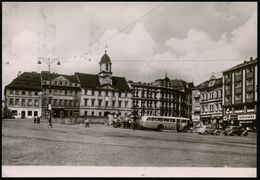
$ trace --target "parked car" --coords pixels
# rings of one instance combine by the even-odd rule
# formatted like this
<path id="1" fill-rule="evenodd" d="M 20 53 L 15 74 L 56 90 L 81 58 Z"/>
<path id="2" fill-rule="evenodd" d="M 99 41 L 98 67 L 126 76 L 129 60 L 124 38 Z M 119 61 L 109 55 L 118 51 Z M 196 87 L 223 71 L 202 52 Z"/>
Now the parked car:
<path id="1" fill-rule="evenodd" d="M 220 133 L 220 131 L 219 130 L 214 127 L 216 126 L 210 125 L 205 125 L 197 129 L 197 132 L 200 134 L 204 134 L 219 135 Z"/>
<path id="2" fill-rule="evenodd" d="M 240 126 L 227 126 L 224 131 L 224 135 L 229 135 L 233 136 L 236 135 L 240 136 L 242 135 L 247 136 L 248 134 L 247 130 Z"/>

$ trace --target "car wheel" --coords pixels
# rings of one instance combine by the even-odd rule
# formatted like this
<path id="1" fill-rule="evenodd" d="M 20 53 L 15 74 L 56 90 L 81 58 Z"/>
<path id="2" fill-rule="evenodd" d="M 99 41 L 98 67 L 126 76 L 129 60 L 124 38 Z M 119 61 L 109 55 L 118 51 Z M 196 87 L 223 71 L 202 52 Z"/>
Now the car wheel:
<path id="1" fill-rule="evenodd" d="M 245 134 L 244 132 L 244 136 L 247 136 L 248 135 L 247 131 Z"/>
<path id="2" fill-rule="evenodd" d="M 157 131 L 163 131 L 164 127 L 162 125 L 158 125 L 157 129 L 159 130 Z"/>
<path id="3" fill-rule="evenodd" d="M 186 127 L 184 127 L 183 130 L 184 133 L 187 133 L 188 132 L 188 128 Z"/>
<path id="4" fill-rule="evenodd" d="M 209 133 L 206 131 L 205 130 L 204 135 L 207 135 Z"/>
<path id="5" fill-rule="evenodd" d="M 220 132 L 218 131 L 214 134 L 216 135 L 220 135 Z"/>

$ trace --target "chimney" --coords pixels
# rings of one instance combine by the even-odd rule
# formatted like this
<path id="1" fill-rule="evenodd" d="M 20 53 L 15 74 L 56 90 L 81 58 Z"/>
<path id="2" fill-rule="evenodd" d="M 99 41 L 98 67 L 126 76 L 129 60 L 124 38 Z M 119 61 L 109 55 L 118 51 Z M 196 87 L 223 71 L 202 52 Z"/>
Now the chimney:
<path id="1" fill-rule="evenodd" d="M 250 61 L 254 60 L 253 59 L 253 57 L 250 57 Z"/>
<path id="2" fill-rule="evenodd" d="M 17 77 L 19 77 L 21 75 L 21 71 L 18 71 Z"/>

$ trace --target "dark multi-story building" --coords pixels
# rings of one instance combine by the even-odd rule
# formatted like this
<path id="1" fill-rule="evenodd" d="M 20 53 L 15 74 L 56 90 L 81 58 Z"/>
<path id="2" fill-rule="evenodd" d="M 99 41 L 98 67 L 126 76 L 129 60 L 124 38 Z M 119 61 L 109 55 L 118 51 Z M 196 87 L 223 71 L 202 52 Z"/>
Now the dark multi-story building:
<path id="1" fill-rule="evenodd" d="M 6 105 L 12 112 L 15 118 L 33 118 L 37 116 L 41 116 L 42 114 L 42 94 L 41 81 L 41 77 L 40 73 L 32 72 L 24 72 L 16 78 L 9 84 L 5 87 L 5 93 L 4 91 Z"/>
<path id="2" fill-rule="evenodd" d="M 180 90 L 176 90 L 176 87 L 172 87 L 170 79 L 167 76 L 163 79 L 158 79 L 151 83 L 129 82 L 132 90 L 133 98 L 133 108 L 137 109 L 140 115 L 151 115 L 166 116 L 189 117 L 189 116 L 185 102 L 186 97 L 184 92 Z"/>
<path id="3" fill-rule="evenodd" d="M 192 113 L 193 121 L 201 121 L 205 124 L 215 124 L 218 128 L 222 127 L 223 112 L 221 111 L 223 110 L 222 105 L 222 78 L 217 78 L 213 75 L 212 75 L 209 80 L 204 82 L 193 88 L 192 95 L 193 100 Z"/>
<path id="4" fill-rule="evenodd" d="M 223 71 L 223 113 L 224 123 L 227 125 L 233 124 L 234 125 L 256 126 L 256 122 L 257 100 L 257 59 L 250 58 L 250 60 L 238 65 L 231 68 L 227 70 Z"/>
<path id="5" fill-rule="evenodd" d="M 53 73 L 49 74 L 48 72 L 43 71 L 41 74 L 41 84 L 43 93 L 42 94 L 42 107 L 43 117 L 47 117 L 49 113 L 49 101 L 51 98 L 51 104 L 52 116 L 55 118 L 63 118 L 80 115 L 79 114 L 80 106 L 80 96 L 81 88 L 80 84 L 75 75 L 66 75 Z"/>

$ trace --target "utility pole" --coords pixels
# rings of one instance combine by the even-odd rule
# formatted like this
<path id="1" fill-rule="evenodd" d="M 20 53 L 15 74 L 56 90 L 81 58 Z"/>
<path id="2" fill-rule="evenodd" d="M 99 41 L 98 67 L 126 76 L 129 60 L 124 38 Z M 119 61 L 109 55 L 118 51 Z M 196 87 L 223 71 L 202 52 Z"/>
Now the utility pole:
<path id="1" fill-rule="evenodd" d="M 52 126 L 52 114 L 51 99 L 52 101 L 51 92 L 51 70 L 50 68 L 53 63 L 57 62 L 57 65 L 61 65 L 61 64 L 58 58 L 45 58 L 39 57 L 38 64 L 42 64 L 41 61 L 42 61 L 46 64 L 48 65 L 48 74 L 49 86 L 48 101 L 48 105 L 46 109 L 46 112 L 49 111 L 49 126 L 53 127 Z"/>

